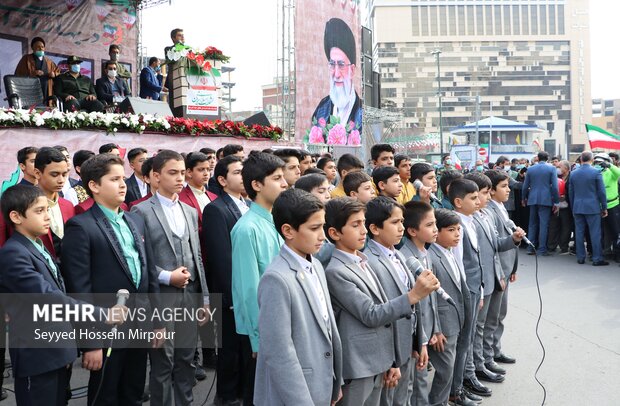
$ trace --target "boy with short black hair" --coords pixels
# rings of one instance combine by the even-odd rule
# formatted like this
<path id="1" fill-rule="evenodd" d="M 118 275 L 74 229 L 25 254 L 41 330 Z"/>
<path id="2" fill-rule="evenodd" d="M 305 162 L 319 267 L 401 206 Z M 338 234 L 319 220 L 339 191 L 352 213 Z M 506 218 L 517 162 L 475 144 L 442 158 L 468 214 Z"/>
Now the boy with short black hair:
<path id="1" fill-rule="evenodd" d="M 11 325 L 10 344 L 10 351 L 15 382 L 15 397 L 18 405 L 44 404 L 58 406 L 64 406 L 67 401 L 67 388 L 69 384 L 69 367 L 78 356 L 75 342 L 70 339 L 64 339 L 62 345 L 36 348 L 25 348 L 32 339 L 33 335 L 32 324 L 26 322 L 32 319 L 32 315 L 25 311 L 29 304 L 19 302 L 28 294 L 42 294 L 48 299 L 54 297 L 53 304 L 60 303 L 73 307 L 81 303 L 66 295 L 64 280 L 59 268 L 49 252 L 42 243 L 39 237 L 48 233 L 50 218 L 47 199 L 43 191 L 35 187 L 26 185 L 16 185 L 4 191 L 0 204 L 4 220 L 16 230 L 0 251 L 0 261 L 3 265 L 0 277 L 0 293 L 12 294 L 12 299 L 5 302 L 8 316 L 20 322 Z M 55 323 L 54 331 L 61 334 L 72 334 L 74 330 L 69 322 Z"/>
<path id="2" fill-rule="evenodd" d="M 34 164 L 38 148 L 32 146 L 21 148 L 17 153 L 17 158 L 18 164 L 23 175 L 23 177 L 19 184 L 26 185 L 35 186 L 37 182 L 35 174 L 35 168 Z"/>
<path id="3" fill-rule="evenodd" d="M 500 263 L 506 283 L 504 291 L 495 289 L 489 301 L 489 310 L 484 328 L 483 353 L 485 363 L 493 361 L 504 363 L 516 363 L 515 359 L 502 352 L 501 345 L 501 338 L 504 331 L 504 326 L 503 322 L 507 313 L 508 303 L 508 287 L 516 281 L 516 273 L 518 266 L 518 248 L 514 248 L 503 253 L 500 257 Z M 510 199 L 510 175 L 504 171 L 496 170 L 490 170 L 485 172 L 492 184 L 488 208 L 488 212 L 493 220 L 500 239 L 513 234 L 513 225 L 503 204 Z"/>
<path id="4" fill-rule="evenodd" d="M 338 174 L 340 178 L 340 182 L 338 186 L 331 191 L 332 197 L 343 197 L 347 196 L 344 190 L 343 181 L 347 174 L 356 172 L 363 171 L 364 167 L 363 163 L 360 159 L 355 156 L 351 154 L 343 154 L 338 160 L 337 164 L 337 168 Z"/>
<path id="5" fill-rule="evenodd" d="M 300 168 L 301 156 L 299 150 L 291 148 L 286 148 L 282 149 L 279 149 L 274 152 L 274 155 L 280 158 L 285 162 L 285 166 L 283 170 L 285 178 L 289 187 L 293 187 L 296 181 L 300 178 L 301 174 Z"/>
<path id="6" fill-rule="evenodd" d="M 146 159 L 142 165 L 143 176 L 144 180 L 148 185 L 149 192 L 143 197 L 139 199 L 128 204 L 128 208 L 130 209 L 134 206 L 144 201 L 149 199 L 157 190 L 158 186 L 158 182 L 152 175 L 152 171 L 153 157 L 151 157 Z"/>
<path id="7" fill-rule="evenodd" d="M 430 193 L 437 194 L 438 185 L 436 173 L 432 165 L 425 162 L 419 162 L 412 165 L 410 173 L 412 183 L 418 180 L 422 183 L 423 187 L 413 199 L 417 201 L 423 201 L 431 204 L 433 208 L 438 208 L 443 207 L 439 203 L 431 200 Z"/>
<path id="8" fill-rule="evenodd" d="M 414 179 L 411 178 L 411 168 L 412 166 L 410 158 L 406 155 L 402 154 L 396 154 L 394 158 L 394 166 L 398 169 L 400 178 L 403 185 L 403 188 L 399 197 L 400 199 L 400 203 L 404 204 L 412 200 L 413 197 L 416 196 L 416 190 L 412 183 Z"/>
<path id="9" fill-rule="evenodd" d="M 377 188 L 379 196 L 385 196 L 395 200 L 400 196 L 402 189 L 402 184 L 400 178 L 398 169 L 392 166 L 381 166 L 374 169 L 372 175 L 373 181 Z"/>
<path id="10" fill-rule="evenodd" d="M 394 166 L 394 158 L 395 150 L 392 145 L 388 144 L 376 144 L 371 147 L 371 159 L 373 168 L 384 166 Z"/>
<path id="11" fill-rule="evenodd" d="M 454 180 L 463 178 L 463 174 L 461 172 L 454 170 L 447 170 L 442 172 L 439 181 L 439 189 L 441 190 L 442 198 L 442 206 L 447 209 L 454 210 L 454 207 L 453 207 L 449 197 L 449 191 L 450 185 Z"/>
<path id="12" fill-rule="evenodd" d="M 147 157 L 147 149 L 140 147 L 131 149 L 128 153 L 127 158 L 130 166 L 134 173 L 126 180 L 127 188 L 125 203 L 128 204 L 145 196 L 148 194 L 148 185 L 144 180 L 144 176 L 142 170 L 142 166 Z"/>
<path id="13" fill-rule="evenodd" d="M 323 227 L 325 223 L 324 205 L 317 198 L 302 190 L 290 189 L 280 194 L 273 204 L 273 221 L 278 232 L 285 242 L 280 251 L 267 268 L 258 286 L 258 301 L 260 308 L 258 324 L 260 340 L 256 373 L 256 386 L 254 402 L 257 406 L 304 404 L 311 405 L 327 405 L 336 403 L 342 396 L 342 347 L 322 266 L 312 255 L 319 250 L 325 238 Z"/>
<path id="14" fill-rule="evenodd" d="M 305 150 L 301 149 L 303 150 L 298 150 L 299 152 L 299 159 L 300 159 L 299 163 L 300 167 L 299 166 L 301 176 L 305 175 L 306 171 L 307 170 L 311 168 L 313 164 L 312 157 L 311 153 L 309 151 Z"/>
<path id="15" fill-rule="evenodd" d="M 231 232 L 232 252 L 232 293 L 237 334 L 244 335 L 243 354 L 244 368 L 247 372 L 246 380 L 248 387 L 244 395 L 244 404 L 252 404 L 254 389 L 254 372 L 256 368 L 256 355 L 259 351 L 258 310 L 258 301 L 257 296 L 259 280 L 274 257 L 277 256 L 283 241 L 275 227 L 271 212 L 276 199 L 288 186 L 283 174 L 284 162 L 275 155 L 259 152 L 249 156 L 243 163 L 242 176 L 246 193 L 253 202 L 249 211 L 236 223 Z"/>
<path id="16" fill-rule="evenodd" d="M 317 164 L 317 168 L 323 170 L 327 177 L 331 185 L 336 181 L 337 173 L 336 164 L 334 160 L 331 156 L 324 156 L 318 160 Z"/>
<path id="17" fill-rule="evenodd" d="M 351 198 L 337 198 L 326 204 L 326 222 L 325 227 L 328 237 L 337 247 L 326 270 L 326 275 L 335 310 L 338 315 L 338 327 L 343 344 L 343 378 L 345 382 L 341 404 L 345 406 L 378 405 L 380 400 L 381 384 L 395 366 L 394 331 L 383 327 L 404 317 L 411 316 L 412 307 L 433 290 L 437 282 L 435 277 L 428 271 L 424 273 L 411 289 L 394 298 L 387 298 L 374 271 L 367 262 L 368 258 L 360 251 L 365 243 L 367 232 L 365 226 L 365 208 L 364 204 Z M 373 336 L 372 340 L 363 338 Z"/>
<path id="18" fill-rule="evenodd" d="M 370 233 L 370 240 L 363 252 L 368 258 L 369 263 L 376 274 L 388 300 L 398 297 L 410 290 L 414 283 L 414 277 L 404 257 L 395 249 L 395 245 L 399 244 L 404 234 L 403 219 L 403 207 L 394 200 L 383 196 L 379 196 L 368 203 L 365 224 Z M 383 404 L 408 405 L 408 388 L 411 377 L 411 359 L 412 350 L 421 351 L 422 344 L 427 341 L 421 324 L 417 322 L 416 314 L 413 314 L 392 323 L 394 329 L 396 353 L 395 367 L 400 368 L 397 372 L 391 371 L 385 379 L 388 383 L 400 373 L 401 377 L 395 388 L 385 388 L 381 394 Z M 420 268 L 419 261 L 411 266 L 415 269 Z M 416 333 L 417 339 L 414 343 L 412 332 Z M 397 180 L 400 181 L 396 172 Z"/>
<path id="19" fill-rule="evenodd" d="M 367 173 L 362 171 L 348 173 L 341 183 L 347 197 L 351 197 L 359 201 L 364 204 L 368 203 L 371 200 L 376 197 L 375 188 L 372 182 L 372 178 Z"/>
<path id="20" fill-rule="evenodd" d="M 87 160 L 95 155 L 94 151 L 86 150 L 79 150 L 74 153 L 72 163 L 73 161 L 73 166 L 79 178 L 78 183 L 72 188 L 74 189 L 79 202 L 78 204 L 82 203 L 87 200 L 89 196 L 85 188 L 81 179 L 81 167 Z"/>
<path id="21" fill-rule="evenodd" d="M 419 201 L 411 201 L 405 204 L 404 215 L 405 238 L 402 246 L 399 250 L 407 260 L 413 257 L 419 261 L 423 269 L 432 269 L 432 265 L 427 253 L 427 248 L 436 241 L 437 233 L 436 223 L 433 208 L 427 203 Z M 437 313 L 437 300 L 436 293 L 434 292 L 427 297 L 421 300 L 419 306 L 419 313 L 428 343 L 423 344 L 422 351 L 413 355 L 417 362 L 416 368 L 411 367 L 412 381 L 410 392 L 411 405 L 427 405 L 430 388 L 430 381 L 426 366 L 428 359 L 428 349 L 426 344 L 435 345 L 440 324 Z"/>
<path id="22" fill-rule="evenodd" d="M 326 176 L 319 174 L 309 174 L 300 177 L 295 183 L 294 187 L 308 192 L 314 195 L 320 199 L 324 204 L 332 198 L 329 192 L 329 183 L 327 180 Z"/>
<path id="23" fill-rule="evenodd" d="M 235 155 L 241 157 L 243 160 L 244 156 L 244 149 L 242 145 L 240 144 L 227 144 L 221 149 L 222 157 L 217 159 L 219 159 L 231 155 Z"/>
<path id="24" fill-rule="evenodd" d="M 121 156 L 120 152 L 120 148 L 117 144 L 113 143 L 109 143 L 101 145 L 98 151 L 99 154 L 109 153 L 114 155 Z"/>
<path id="25" fill-rule="evenodd" d="M 462 268 L 453 253 L 453 249 L 461 242 L 461 229 L 460 218 L 456 213 L 446 209 L 435 209 L 435 214 L 437 233 L 436 242 L 431 245 L 428 250 L 428 257 L 432 263 L 433 271 L 445 292 L 450 296 L 454 304 L 448 302 L 438 295 L 437 300 L 438 317 L 440 322 L 437 327 L 437 340 L 434 345 L 430 345 L 429 352 L 430 360 L 435 369 L 435 373 L 429 395 L 429 403 L 433 405 L 447 404 L 451 391 L 452 382 L 456 373 L 456 359 L 459 352 L 458 344 L 463 336 L 470 334 L 466 326 L 471 320 L 471 306 L 470 295 Z M 459 384 L 453 399 L 463 403 L 467 402 L 466 396 L 461 389 Z"/>

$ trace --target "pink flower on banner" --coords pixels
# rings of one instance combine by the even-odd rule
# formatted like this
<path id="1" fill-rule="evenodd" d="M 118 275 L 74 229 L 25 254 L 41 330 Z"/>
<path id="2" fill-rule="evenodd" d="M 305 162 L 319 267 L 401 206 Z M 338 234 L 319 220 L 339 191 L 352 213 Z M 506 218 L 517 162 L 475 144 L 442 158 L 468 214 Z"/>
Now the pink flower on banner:
<path id="1" fill-rule="evenodd" d="M 309 138 L 309 143 L 312 144 L 323 144 L 325 141 L 323 135 L 322 129 L 321 128 L 317 126 L 313 126 L 310 131 Z"/>
<path id="2" fill-rule="evenodd" d="M 358 130 L 353 130 L 349 135 L 347 143 L 347 145 L 354 146 L 361 145 L 361 139 L 360 134 Z"/>
<path id="3" fill-rule="evenodd" d="M 355 129 L 355 123 L 353 121 L 349 121 L 348 125 L 347 126 L 349 131 L 351 131 Z"/>
<path id="4" fill-rule="evenodd" d="M 335 124 L 329 131 L 328 135 L 327 144 L 332 145 L 346 145 L 347 135 L 345 127 L 341 124 Z"/>
<path id="5" fill-rule="evenodd" d="M 319 118 L 318 123 L 322 129 L 323 128 L 327 125 L 325 124 L 327 124 L 325 118 Z"/>

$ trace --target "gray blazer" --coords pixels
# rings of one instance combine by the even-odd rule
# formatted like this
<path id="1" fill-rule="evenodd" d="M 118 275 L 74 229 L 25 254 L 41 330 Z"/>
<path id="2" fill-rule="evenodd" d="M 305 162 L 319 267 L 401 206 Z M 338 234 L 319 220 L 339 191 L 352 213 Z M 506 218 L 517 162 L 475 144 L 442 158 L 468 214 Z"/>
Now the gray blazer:
<path id="1" fill-rule="evenodd" d="M 441 330 L 437 332 L 449 336 L 458 335 L 464 325 L 470 321 L 471 315 L 471 307 L 469 290 L 464 278 L 461 279 L 459 284 L 450 270 L 450 266 L 448 260 L 440 250 L 433 244 L 428 250 L 428 255 L 433 267 L 433 271 L 446 293 L 452 298 L 456 305 L 456 308 L 445 301 L 441 297 L 437 297 L 438 303 L 437 305 L 439 317 L 441 321 Z"/>
<path id="2" fill-rule="evenodd" d="M 393 263 L 377 248 L 373 242 L 369 242 L 363 252 L 368 257 L 368 261 L 378 278 L 388 300 L 396 298 L 408 293 L 407 289 L 403 287 L 398 272 L 395 268 Z M 410 359 L 412 351 L 414 347 L 413 335 L 416 327 L 416 318 L 415 307 L 411 305 L 409 314 L 404 318 L 399 319 L 393 323 L 394 333 L 396 364 L 395 366 L 399 367 L 403 365 Z M 399 260 L 405 267 L 405 258 L 396 250 L 395 252 Z M 425 336 L 421 338 L 416 344 L 419 350 L 419 342 L 425 340 Z M 409 272 L 409 279 L 414 283 L 413 275 Z"/>
<path id="3" fill-rule="evenodd" d="M 330 319 L 329 330 L 323 319 L 308 278 L 297 260 L 288 251 L 283 249 L 267 268 L 259 283 L 258 289 L 260 350 L 258 354 L 255 383 L 254 404 L 258 406 L 303 405 L 328 405 L 337 398 L 342 382 L 342 348 L 338 330 L 331 305 L 323 268 L 318 260 L 312 257 L 313 269 L 317 272 L 327 303 Z"/>
<path id="4" fill-rule="evenodd" d="M 343 379 L 357 379 L 373 376 L 386 371 L 394 365 L 395 359 L 394 339 L 392 322 L 411 314 L 411 305 L 406 294 L 388 301 L 378 279 L 370 268 L 377 289 L 369 280 L 365 271 L 339 250 L 335 249 L 330 262 L 325 272 L 343 348 Z"/>
<path id="5" fill-rule="evenodd" d="M 146 231 L 149 235 L 153 254 L 153 261 L 158 276 L 163 271 L 171 271 L 178 268 L 172 237 L 172 231 L 169 226 L 163 209 L 156 194 L 152 197 L 131 208 L 131 212 L 136 212 L 144 219 Z M 198 217 L 195 209 L 179 201 L 182 208 L 189 231 L 190 243 L 195 264 L 198 281 L 203 296 L 208 296 L 209 293 L 206 282 L 203 263 L 200 250 L 200 245 L 198 229 Z M 163 293 L 171 293 L 180 292 L 183 290 L 170 285 L 160 285 L 160 291 Z"/>
<path id="6" fill-rule="evenodd" d="M 437 296 L 436 292 L 432 292 L 430 295 L 422 299 L 419 303 L 419 310 L 418 315 L 421 320 L 424 331 L 429 340 L 440 328 L 440 322 L 437 311 Z M 400 249 L 401 253 L 407 261 L 410 257 L 415 257 L 420 262 L 424 269 L 432 269 L 432 264 L 425 254 L 422 254 L 415 245 L 415 244 L 408 239 L 406 239 L 403 245 Z"/>
<path id="7" fill-rule="evenodd" d="M 518 255 L 519 251 L 515 245 L 510 250 L 503 252 L 500 258 L 501 266 L 505 277 L 508 278 L 512 273 L 516 272 L 518 265 Z M 501 209 L 494 204 L 488 204 L 487 209 L 492 218 L 495 223 L 496 229 L 500 238 L 512 235 L 512 230 L 504 219 L 500 211 Z"/>
<path id="8" fill-rule="evenodd" d="M 516 247 L 511 235 L 500 237 L 495 226 L 494 217 L 484 208 L 485 220 L 478 214 L 473 215 L 476 227 L 480 256 L 479 255 L 483 273 L 484 292 L 484 296 L 491 295 L 504 277 L 499 257 L 499 252 L 504 252 Z"/>
<path id="9" fill-rule="evenodd" d="M 463 259 L 462 257 L 464 271 L 466 276 L 466 282 L 470 291 L 476 293 L 480 292 L 480 288 L 484 283 L 479 249 L 481 248 L 479 243 L 477 248 L 475 248 L 469 236 L 469 231 L 461 219 L 461 226 L 463 254 Z M 477 229 L 480 226 L 474 221 L 475 228 Z"/>

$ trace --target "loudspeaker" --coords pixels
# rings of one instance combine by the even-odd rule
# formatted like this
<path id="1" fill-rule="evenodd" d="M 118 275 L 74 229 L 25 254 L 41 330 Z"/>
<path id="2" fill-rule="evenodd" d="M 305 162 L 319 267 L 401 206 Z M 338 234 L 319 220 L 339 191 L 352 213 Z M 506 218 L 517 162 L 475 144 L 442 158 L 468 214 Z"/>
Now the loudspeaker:
<path id="1" fill-rule="evenodd" d="M 363 66 L 362 65 L 363 71 L 362 70 L 363 81 L 364 85 L 368 85 L 372 86 L 372 73 L 373 63 L 372 58 L 367 56 L 363 56 L 362 58 Z"/>
<path id="2" fill-rule="evenodd" d="M 250 126 L 256 124 L 263 126 L 271 126 L 271 125 L 268 119 L 264 113 L 265 112 L 260 112 L 243 121 L 244 125 Z"/>
<path id="3" fill-rule="evenodd" d="M 173 114 L 169 106 L 166 102 L 134 97 L 128 97 L 119 105 L 120 109 L 123 113 L 146 114 L 156 115 L 161 117 L 172 116 Z"/>
<path id="4" fill-rule="evenodd" d="M 362 54 L 368 56 L 372 56 L 372 50 L 373 46 L 372 41 L 372 31 L 366 27 L 362 27 Z"/>
<path id="5" fill-rule="evenodd" d="M 373 71 L 372 74 L 372 91 L 373 95 L 372 100 L 372 106 L 377 108 L 381 108 L 381 76 L 379 72 Z"/>

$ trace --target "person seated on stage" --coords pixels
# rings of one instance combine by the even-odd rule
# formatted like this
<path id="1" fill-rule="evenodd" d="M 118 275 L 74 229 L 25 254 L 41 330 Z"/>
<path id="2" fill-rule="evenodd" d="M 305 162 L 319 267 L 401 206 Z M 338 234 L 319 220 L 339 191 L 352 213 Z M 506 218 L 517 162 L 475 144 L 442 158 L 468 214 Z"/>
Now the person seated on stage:
<path id="1" fill-rule="evenodd" d="M 104 72 L 104 76 L 96 80 L 96 87 L 97 97 L 100 101 L 104 101 L 108 104 L 122 102 L 126 97 L 131 96 L 131 92 L 128 87 L 126 82 L 116 75 L 118 75 L 118 68 L 119 64 L 113 61 L 109 61 L 105 63 Z"/>
<path id="2" fill-rule="evenodd" d="M 50 80 L 60 75 L 60 70 L 56 64 L 50 59 L 45 56 L 45 41 L 40 37 L 34 37 L 31 42 L 31 48 L 33 53 L 24 55 L 19 62 L 15 70 L 15 75 L 33 77 L 39 78 L 42 87 L 42 91 L 45 96 L 49 96 L 53 95 L 53 80 Z"/>
<path id="3" fill-rule="evenodd" d="M 63 101 L 65 111 L 71 111 L 84 110 L 88 112 L 99 111 L 103 111 L 104 107 L 102 103 L 97 99 L 95 87 L 89 77 L 81 75 L 80 70 L 82 61 L 76 56 L 71 56 L 66 60 L 70 70 L 58 76 L 57 76 L 54 82 L 54 94 Z"/>
<path id="4" fill-rule="evenodd" d="M 120 45 L 116 44 L 112 44 L 109 48 L 110 61 L 113 61 L 117 63 L 117 74 L 123 81 L 127 86 L 127 79 L 131 79 L 132 76 L 130 71 L 127 70 L 119 61 L 121 49 Z"/>
<path id="5" fill-rule="evenodd" d="M 140 98 L 156 100 L 160 100 L 160 93 L 163 87 L 163 77 L 160 72 L 161 69 L 160 64 L 160 60 L 156 57 L 151 57 L 149 60 L 149 65 L 143 68 L 140 74 L 140 90 L 139 94 Z"/>

